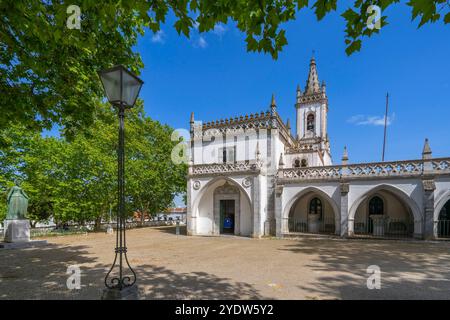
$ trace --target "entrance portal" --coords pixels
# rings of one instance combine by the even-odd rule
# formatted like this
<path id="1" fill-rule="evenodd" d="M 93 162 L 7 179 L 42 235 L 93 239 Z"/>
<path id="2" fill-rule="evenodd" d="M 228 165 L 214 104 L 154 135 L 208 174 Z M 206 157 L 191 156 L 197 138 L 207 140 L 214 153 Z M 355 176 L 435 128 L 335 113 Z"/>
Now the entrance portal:
<path id="1" fill-rule="evenodd" d="M 235 232 L 234 227 L 235 229 L 235 200 L 220 200 L 220 233 L 223 234 L 234 234 Z"/>

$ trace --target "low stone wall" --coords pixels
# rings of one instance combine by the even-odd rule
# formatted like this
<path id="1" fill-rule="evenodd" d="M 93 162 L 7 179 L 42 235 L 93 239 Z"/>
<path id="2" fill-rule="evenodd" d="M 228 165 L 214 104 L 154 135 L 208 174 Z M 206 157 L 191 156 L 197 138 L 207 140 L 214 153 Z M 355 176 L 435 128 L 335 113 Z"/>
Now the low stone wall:
<path id="1" fill-rule="evenodd" d="M 30 233 L 31 238 L 52 235 L 76 234 L 81 233 L 85 233 L 94 231 L 94 223 L 90 223 L 83 226 L 77 225 L 69 225 L 67 229 L 58 228 L 58 229 L 54 226 L 31 228 Z M 126 223 L 126 228 L 131 229 L 143 227 L 152 227 L 165 226 L 176 225 L 176 221 L 167 221 L 162 220 L 158 221 L 145 221 L 143 225 L 139 222 L 135 221 Z M 109 223 L 102 223 L 100 227 L 100 231 L 106 232 Z M 3 239 L 4 235 L 4 229 L 0 227 L 0 239 Z M 116 229 L 116 225 L 113 221 L 112 225 L 113 229 Z M 180 225 L 185 225 L 185 222 L 180 222 Z"/>

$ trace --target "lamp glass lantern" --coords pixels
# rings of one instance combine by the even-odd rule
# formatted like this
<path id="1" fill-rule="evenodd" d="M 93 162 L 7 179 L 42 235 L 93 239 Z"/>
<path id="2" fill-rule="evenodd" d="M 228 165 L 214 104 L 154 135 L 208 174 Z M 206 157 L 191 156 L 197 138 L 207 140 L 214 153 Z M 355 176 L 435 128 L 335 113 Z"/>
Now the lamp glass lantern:
<path id="1" fill-rule="evenodd" d="M 118 65 L 106 70 L 100 71 L 99 75 L 109 102 L 114 105 L 120 105 L 126 107 L 133 107 L 141 89 L 143 81 L 131 72 L 121 65 Z"/>

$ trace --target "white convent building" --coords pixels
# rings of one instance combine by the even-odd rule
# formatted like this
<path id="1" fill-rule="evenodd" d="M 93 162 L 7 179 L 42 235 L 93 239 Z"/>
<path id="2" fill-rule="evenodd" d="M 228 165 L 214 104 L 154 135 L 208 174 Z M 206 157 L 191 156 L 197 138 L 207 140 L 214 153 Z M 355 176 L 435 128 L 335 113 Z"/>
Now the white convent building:
<path id="1" fill-rule="evenodd" d="M 195 121 L 192 113 L 190 123 L 190 156 L 187 190 L 187 235 L 211 235 L 230 234 L 253 237 L 272 236 L 283 237 L 307 233 L 318 233 L 333 234 L 344 237 L 407 237 L 425 239 L 450 237 L 450 158 L 433 158 L 427 139 L 421 156 L 416 160 L 351 164 L 345 149 L 340 165 L 333 164 L 330 152 L 330 142 L 327 129 L 329 107 L 325 83 L 320 84 L 314 57 L 310 63 L 308 79 L 304 91 L 298 86 L 295 106 L 296 114 L 296 137 L 292 133 L 289 121 L 285 122 L 280 118 L 274 97 L 268 110 L 253 114 L 203 123 Z"/>

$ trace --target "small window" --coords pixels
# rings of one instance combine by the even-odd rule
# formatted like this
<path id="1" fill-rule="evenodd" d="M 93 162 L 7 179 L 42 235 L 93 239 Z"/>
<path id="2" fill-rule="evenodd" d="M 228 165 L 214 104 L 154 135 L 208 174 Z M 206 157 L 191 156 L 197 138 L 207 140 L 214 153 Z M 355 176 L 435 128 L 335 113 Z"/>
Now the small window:
<path id="1" fill-rule="evenodd" d="M 294 162 L 294 167 L 296 167 L 296 168 L 300 167 L 300 160 L 298 159 L 297 158 Z"/>
<path id="2" fill-rule="evenodd" d="M 314 131 L 315 126 L 314 122 L 315 124 L 315 118 L 313 114 L 309 114 L 307 117 L 307 130 L 310 131 Z"/>
<path id="3" fill-rule="evenodd" d="M 302 159 L 301 162 L 301 167 L 307 167 L 307 160 L 306 159 Z"/>
<path id="4" fill-rule="evenodd" d="M 382 199 L 380 197 L 376 196 L 369 201 L 369 215 L 383 215 L 384 213 L 384 203 Z"/>
<path id="5" fill-rule="evenodd" d="M 235 161 L 235 147 L 228 147 L 226 148 L 219 148 L 219 162 L 226 163 L 234 163 Z"/>
<path id="6" fill-rule="evenodd" d="M 322 204 L 320 199 L 318 198 L 313 198 L 310 202 L 309 210 L 309 214 L 315 215 L 319 215 L 319 219 L 321 219 L 322 215 Z"/>

